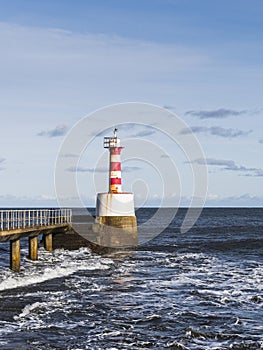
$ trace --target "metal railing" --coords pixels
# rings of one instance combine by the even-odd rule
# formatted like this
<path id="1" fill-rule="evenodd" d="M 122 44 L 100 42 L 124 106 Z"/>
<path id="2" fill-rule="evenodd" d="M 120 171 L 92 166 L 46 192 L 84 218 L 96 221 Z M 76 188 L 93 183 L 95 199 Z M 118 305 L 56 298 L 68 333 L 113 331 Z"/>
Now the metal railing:
<path id="1" fill-rule="evenodd" d="M 0 211 L 0 231 L 20 229 L 27 228 L 32 228 L 42 226 L 49 226 L 65 224 L 70 224 L 72 219 L 72 209 L 42 209 L 22 210 L 24 209 L 12 210 L 5 209 Z"/>

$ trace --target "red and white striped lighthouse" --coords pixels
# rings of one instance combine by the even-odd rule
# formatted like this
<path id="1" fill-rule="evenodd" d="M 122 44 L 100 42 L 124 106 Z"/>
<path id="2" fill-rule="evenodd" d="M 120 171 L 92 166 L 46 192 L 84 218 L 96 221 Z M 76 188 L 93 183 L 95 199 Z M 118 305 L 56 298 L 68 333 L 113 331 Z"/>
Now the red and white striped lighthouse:
<path id="1" fill-rule="evenodd" d="M 117 136 L 117 130 L 115 127 L 114 132 L 114 136 L 110 137 L 104 137 L 104 148 L 109 149 L 109 188 L 108 192 L 97 194 L 96 213 L 96 219 L 94 229 L 98 234 L 97 240 L 98 244 L 115 247 L 128 246 L 137 245 L 138 241 L 137 226 L 137 222 L 135 214 L 133 193 L 129 192 L 122 192 L 121 162 L 120 155 L 123 148 L 120 144 L 120 140 Z"/>
<path id="2" fill-rule="evenodd" d="M 117 136 L 117 130 L 115 127 L 114 132 L 114 137 L 104 137 L 104 148 L 108 148 L 110 153 L 109 152 L 110 156 L 109 164 L 110 162 L 109 171 L 109 193 L 121 193 L 122 191 L 121 165 L 121 160 L 120 155 L 123 148 L 123 147 L 120 146 L 120 140 Z"/>

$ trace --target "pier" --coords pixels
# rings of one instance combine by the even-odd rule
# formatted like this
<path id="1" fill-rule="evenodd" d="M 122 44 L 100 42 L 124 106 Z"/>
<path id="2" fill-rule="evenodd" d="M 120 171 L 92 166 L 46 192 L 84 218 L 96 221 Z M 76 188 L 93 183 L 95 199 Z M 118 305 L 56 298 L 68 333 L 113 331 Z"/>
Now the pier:
<path id="1" fill-rule="evenodd" d="M 20 271 L 20 239 L 24 237 L 28 237 L 29 245 L 29 259 L 34 260 L 38 260 L 38 236 L 42 233 L 45 250 L 52 251 L 52 237 L 54 233 L 66 231 L 70 228 L 72 220 L 72 209 L 29 209 L 25 210 L 21 209 L 6 209 L 4 210 L 0 210 L 0 242 L 10 241 L 10 267 L 13 271 L 18 272 Z"/>

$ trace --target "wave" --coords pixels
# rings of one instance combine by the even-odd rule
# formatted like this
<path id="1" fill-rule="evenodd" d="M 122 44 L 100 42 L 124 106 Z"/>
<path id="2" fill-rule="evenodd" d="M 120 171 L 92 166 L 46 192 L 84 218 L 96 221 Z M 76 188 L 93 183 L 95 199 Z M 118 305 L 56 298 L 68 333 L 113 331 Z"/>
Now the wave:
<path id="1" fill-rule="evenodd" d="M 62 249 L 55 250 L 52 254 L 48 253 L 42 247 L 39 251 L 39 261 L 31 261 L 24 257 L 23 266 L 19 274 L 13 272 L 7 268 L 2 268 L 2 273 L 0 279 L 0 291 L 22 287 L 40 283 L 45 281 L 70 275 L 78 271 L 85 270 L 109 269 L 113 262 L 110 258 L 102 258 L 99 256 L 92 254 L 88 248 L 81 248 L 76 251 L 66 251 Z"/>

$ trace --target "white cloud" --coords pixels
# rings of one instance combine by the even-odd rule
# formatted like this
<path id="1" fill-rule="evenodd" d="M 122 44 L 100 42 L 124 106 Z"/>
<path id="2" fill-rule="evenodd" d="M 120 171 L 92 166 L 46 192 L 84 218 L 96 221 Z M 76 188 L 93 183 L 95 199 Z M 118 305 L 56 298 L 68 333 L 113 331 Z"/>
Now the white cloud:
<path id="1" fill-rule="evenodd" d="M 6 169 L 3 165 L 2 167 L 3 162 L 4 164 L 6 160 L 5 158 L 0 158 L 0 171 L 2 171 Z"/>
<path id="2" fill-rule="evenodd" d="M 201 119 L 205 119 L 216 118 L 220 119 L 234 116 L 238 116 L 246 114 L 249 111 L 245 110 L 237 110 L 222 108 L 218 108 L 220 109 L 213 110 L 209 110 L 187 111 L 186 114 L 187 115 L 195 116 L 200 118 Z"/>
<path id="3" fill-rule="evenodd" d="M 237 164 L 234 160 L 217 159 L 213 158 L 207 158 L 205 159 L 196 159 L 189 163 L 194 163 L 202 165 L 203 164 L 209 165 L 211 166 L 218 167 L 222 170 L 232 171 L 237 172 L 241 172 L 242 176 L 251 177 L 262 177 L 263 175 L 263 169 L 257 168 L 245 167 L 247 166 Z M 190 162 L 185 162 L 188 163 Z"/>
<path id="4" fill-rule="evenodd" d="M 225 128 L 218 126 L 209 127 L 203 126 L 191 126 L 193 127 L 187 129 L 183 129 L 180 134 L 188 134 L 192 132 L 197 134 L 200 133 L 206 133 L 214 136 L 218 136 L 226 138 L 234 138 L 242 136 L 245 136 L 251 133 L 251 130 L 247 131 L 245 131 L 237 129 L 229 128 Z"/>
<path id="5" fill-rule="evenodd" d="M 75 105 L 82 101 L 101 100 L 101 96 L 108 94 L 108 100 L 114 101 L 124 95 L 131 96 L 131 92 L 137 96 L 141 96 L 141 92 L 147 89 L 153 90 L 154 84 L 158 82 L 159 95 L 161 86 L 166 86 L 169 81 L 174 79 L 179 75 L 185 74 L 190 75 L 192 71 L 200 69 L 209 59 L 197 50 L 171 45 L 128 39 L 122 37 L 99 34 L 83 34 L 62 30 L 20 26 L 1 22 L 0 27 L 0 39 L 2 56 L 0 56 L 1 80 L 5 88 L 3 92 L 8 99 L 7 103 L 13 104 L 14 92 L 16 97 L 16 103 L 25 106 L 40 106 L 46 108 L 50 106 L 62 107 L 70 103 Z M 12 88 L 12 97 L 8 92 Z"/>
<path id="6" fill-rule="evenodd" d="M 221 207 L 225 206 L 232 207 L 262 207 L 263 201 L 263 196 L 256 196 L 247 193 L 239 195 L 226 197 L 222 197 L 214 195 L 215 196 L 209 196 L 206 202 L 206 206 L 210 206 Z"/>
<path id="7" fill-rule="evenodd" d="M 78 154 L 70 153 L 65 153 L 67 154 L 62 154 L 61 157 L 68 158 L 77 158 L 80 156 Z"/>
<path id="8" fill-rule="evenodd" d="M 68 129 L 69 128 L 65 125 L 58 125 L 53 129 L 42 131 L 37 134 L 39 136 L 43 136 L 51 138 L 55 137 L 59 137 L 63 136 L 67 133 Z"/>
<path id="9" fill-rule="evenodd" d="M 23 208 L 30 207 L 57 207 L 58 205 L 57 201 L 55 196 L 48 195 L 42 194 L 43 195 L 27 196 L 17 196 L 9 194 L 5 194 L 7 195 L 1 195 L 0 198 L 1 206 L 2 208 L 9 207 L 25 207 Z"/>

